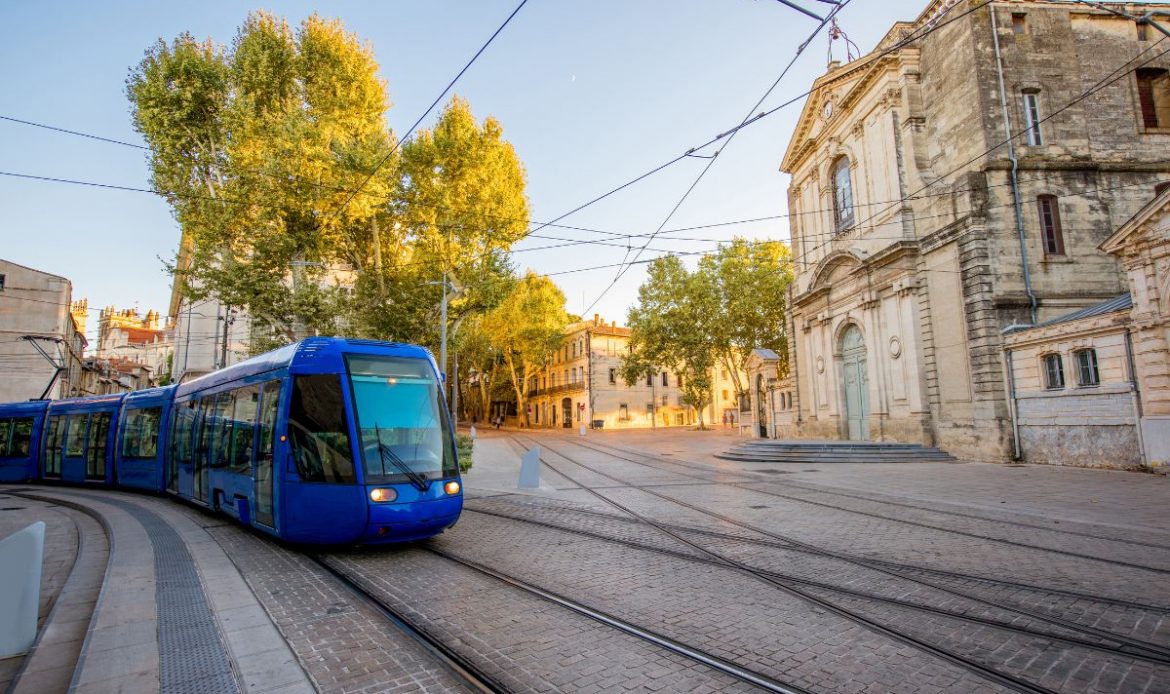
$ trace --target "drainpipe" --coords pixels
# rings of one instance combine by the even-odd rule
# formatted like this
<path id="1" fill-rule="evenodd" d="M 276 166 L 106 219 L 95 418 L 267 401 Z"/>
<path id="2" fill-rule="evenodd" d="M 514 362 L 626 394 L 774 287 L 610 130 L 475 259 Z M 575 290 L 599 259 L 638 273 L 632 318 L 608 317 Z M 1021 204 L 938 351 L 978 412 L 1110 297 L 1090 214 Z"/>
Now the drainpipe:
<path id="1" fill-rule="evenodd" d="M 1137 436 L 1139 453 L 1139 463 L 1143 466 L 1147 464 L 1147 458 L 1142 428 L 1142 413 L 1140 401 L 1140 389 L 1136 374 L 1135 358 L 1133 353 L 1132 334 L 1128 328 L 1125 332 L 1125 343 L 1127 363 L 1129 371 L 1129 382 L 1135 420 L 1135 431 Z"/>
<path id="2" fill-rule="evenodd" d="M 1007 137 L 1008 156 L 1011 163 L 1010 177 L 1017 231 L 1021 256 L 1025 291 L 1029 299 L 1031 323 L 1035 325 L 1038 321 L 1037 312 L 1037 300 L 1032 288 L 1027 252 L 1020 193 L 1018 182 L 1018 161 L 1015 155 L 1013 138 L 1009 116 L 1007 96 L 1004 83 L 1003 64 L 998 37 L 998 30 L 994 3 L 990 8 L 991 26 L 997 70 L 998 83 L 1001 99 L 1003 123 Z"/>
<path id="3" fill-rule="evenodd" d="M 1008 384 L 1009 396 L 1009 408 L 1012 426 L 1013 452 L 1013 460 L 1017 461 L 1022 459 L 1021 441 L 1019 431 L 1018 412 L 1017 407 L 1018 407 L 1014 376 L 1014 367 L 1010 349 L 1004 346 L 1003 353 L 1006 365 L 1006 372 Z"/>

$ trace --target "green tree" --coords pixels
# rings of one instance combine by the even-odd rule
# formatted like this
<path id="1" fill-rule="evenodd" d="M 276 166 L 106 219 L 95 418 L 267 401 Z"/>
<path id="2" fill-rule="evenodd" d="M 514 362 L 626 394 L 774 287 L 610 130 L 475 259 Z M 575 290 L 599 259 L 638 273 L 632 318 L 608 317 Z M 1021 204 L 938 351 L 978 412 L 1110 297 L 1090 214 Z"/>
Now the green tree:
<path id="1" fill-rule="evenodd" d="M 561 345 L 569 318 L 564 308 L 565 298 L 560 289 L 549 279 L 529 271 L 513 287 L 500 304 L 483 318 L 482 329 L 490 342 L 499 353 L 515 394 L 519 415 L 525 425 L 530 425 L 527 414 L 527 402 L 532 378 L 547 365 L 551 356 Z"/>
<path id="2" fill-rule="evenodd" d="M 639 287 L 637 304 L 629 311 L 627 322 L 631 330 L 630 354 L 622 360 L 622 377 L 628 386 L 666 366 L 683 377 L 683 393 L 686 403 L 696 408 L 700 430 L 704 427 L 703 410 L 711 401 L 711 371 L 715 365 L 716 333 L 720 311 L 717 289 L 708 273 L 688 272 L 678 257 L 666 256 L 649 263 L 647 280 Z"/>
<path id="3" fill-rule="evenodd" d="M 394 142 L 383 116 L 390 104 L 371 51 L 337 22 L 311 15 L 294 33 L 284 21 L 261 12 L 250 15 L 229 50 L 182 35 L 169 45 L 159 40 L 126 81 L 135 124 L 150 146 L 153 183 L 170 200 L 184 235 L 176 269 L 190 298 L 214 297 L 247 308 L 254 322 L 267 326 L 279 342 L 294 339 L 311 329 L 337 331 L 336 314 L 346 292 L 326 279 L 338 264 L 362 270 L 374 221 L 393 187 L 395 165 L 374 169 L 390 152 Z M 363 193 L 350 199 L 351 191 L 364 183 Z"/>
<path id="4" fill-rule="evenodd" d="M 391 219 L 380 227 L 382 238 L 370 247 L 379 252 L 378 272 L 366 278 L 359 290 L 361 311 L 371 332 L 387 335 L 427 335 L 431 344 L 437 344 L 437 318 L 442 285 L 429 284 L 446 278 L 457 290 L 448 308 L 451 338 L 457 339 L 458 324 L 468 316 L 489 311 L 501 301 L 515 279 L 506 251 L 526 234 L 528 213 L 524 169 L 511 144 L 504 140 L 502 126 L 492 117 L 477 122 L 467 102 L 456 95 L 444 109 L 433 129 L 419 131 L 416 137 L 404 144 L 392 194 Z M 434 289 L 386 293 L 383 288 L 405 284 Z"/>
<path id="5" fill-rule="evenodd" d="M 788 356 L 785 312 L 787 291 L 792 279 L 791 257 L 789 247 L 782 242 L 762 240 L 752 241 L 737 237 L 713 254 L 702 257 L 696 272 L 707 277 L 707 285 L 717 293 L 718 308 L 714 331 L 714 349 L 718 360 L 731 374 L 738 394 L 746 394 L 749 385 L 741 381 L 753 348 L 773 349 L 780 357 L 782 375 L 787 373 Z"/>

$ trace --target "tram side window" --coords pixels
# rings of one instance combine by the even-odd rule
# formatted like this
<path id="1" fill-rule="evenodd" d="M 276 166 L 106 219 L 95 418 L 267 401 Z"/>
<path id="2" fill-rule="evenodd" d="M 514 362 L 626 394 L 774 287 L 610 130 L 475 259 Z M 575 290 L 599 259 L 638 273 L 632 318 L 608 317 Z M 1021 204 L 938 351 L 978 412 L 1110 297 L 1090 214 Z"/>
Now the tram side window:
<path id="1" fill-rule="evenodd" d="M 189 401 L 176 408 L 174 432 L 171 442 L 172 458 L 176 464 L 189 465 L 192 459 L 192 446 L 191 435 L 195 417 L 195 401 Z"/>
<path id="2" fill-rule="evenodd" d="M 152 459 L 157 456 L 161 418 L 161 407 L 130 410 L 127 414 L 123 432 L 121 454 L 123 458 L 132 459 Z"/>
<path id="3" fill-rule="evenodd" d="M 20 418 L 12 420 L 11 429 L 11 436 L 8 453 L 10 457 L 28 458 L 32 449 L 32 437 L 34 425 L 34 418 Z"/>
<path id="4" fill-rule="evenodd" d="M 229 460 L 233 426 L 232 417 L 234 406 L 234 392 L 229 391 L 220 393 L 214 397 L 215 403 L 212 417 L 216 437 L 212 449 L 211 467 L 227 467 Z"/>
<path id="5" fill-rule="evenodd" d="M 289 432 L 292 441 L 297 472 L 303 481 L 343 483 L 354 483 L 355 475 L 339 375 L 334 374 L 296 376 L 289 410 Z"/>
<path id="6" fill-rule="evenodd" d="M 104 479 L 106 472 L 106 455 L 108 440 L 108 435 L 112 418 L 112 413 L 107 412 L 94 415 L 91 420 L 88 437 L 86 472 L 86 479 Z"/>
<path id="7" fill-rule="evenodd" d="M 68 417 L 68 430 L 66 436 L 64 456 L 69 458 L 80 457 L 84 454 L 85 438 L 89 416 L 87 415 L 73 415 Z"/>
<path id="8" fill-rule="evenodd" d="M 252 471 L 254 434 L 259 393 L 259 386 L 249 386 L 234 391 L 234 408 L 232 416 L 231 444 L 228 465 L 233 472 L 250 475 Z"/>
<path id="9" fill-rule="evenodd" d="M 214 424 L 213 413 L 215 401 L 215 396 L 207 396 L 200 399 L 196 407 L 199 419 L 195 459 L 198 465 L 206 465 L 214 438 L 213 433 Z"/>
<path id="10" fill-rule="evenodd" d="M 45 447 L 42 453 L 42 461 L 43 474 L 47 477 L 60 477 L 61 465 L 61 441 L 64 418 L 59 415 L 48 418 Z"/>
<path id="11" fill-rule="evenodd" d="M 34 422 L 33 418 L 13 418 L 9 419 L 0 419 L 0 458 L 9 457 L 27 458 L 31 449 L 32 430 Z"/>
<path id="12" fill-rule="evenodd" d="M 275 435 L 275 425 L 281 388 L 281 381 L 271 381 L 263 385 L 263 396 L 258 420 L 258 425 L 260 429 L 260 436 L 257 460 L 271 463 L 274 455 Z"/>

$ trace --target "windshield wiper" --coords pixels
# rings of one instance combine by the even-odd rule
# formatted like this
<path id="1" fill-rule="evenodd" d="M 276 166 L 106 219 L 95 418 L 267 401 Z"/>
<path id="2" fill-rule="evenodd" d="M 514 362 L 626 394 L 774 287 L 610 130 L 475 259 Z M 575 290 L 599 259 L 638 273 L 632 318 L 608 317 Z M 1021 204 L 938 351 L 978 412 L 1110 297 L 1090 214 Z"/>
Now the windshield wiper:
<path id="1" fill-rule="evenodd" d="M 423 492 L 427 491 L 429 484 L 426 477 L 414 470 L 381 441 L 380 430 L 376 424 L 375 429 L 382 464 L 383 474 L 385 473 L 385 464 L 387 460 L 395 467 L 408 477 L 413 486 Z"/>

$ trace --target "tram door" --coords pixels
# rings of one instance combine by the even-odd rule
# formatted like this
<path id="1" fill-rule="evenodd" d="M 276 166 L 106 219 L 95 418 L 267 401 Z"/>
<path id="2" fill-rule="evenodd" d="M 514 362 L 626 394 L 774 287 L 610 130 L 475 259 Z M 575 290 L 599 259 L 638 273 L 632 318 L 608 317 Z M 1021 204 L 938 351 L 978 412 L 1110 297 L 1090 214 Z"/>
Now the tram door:
<path id="1" fill-rule="evenodd" d="M 255 510 L 257 522 L 274 529 L 274 456 L 276 429 L 275 425 L 280 396 L 281 386 L 280 381 L 271 381 L 263 385 L 258 421 L 259 427 L 259 440 L 255 471 Z"/>
<path id="2" fill-rule="evenodd" d="M 193 485 L 192 496 L 196 501 L 206 502 L 207 496 L 209 458 L 211 454 L 212 438 L 214 427 L 213 413 L 216 396 L 205 396 L 200 399 L 198 419 L 196 425 L 199 432 L 193 464 Z"/>

